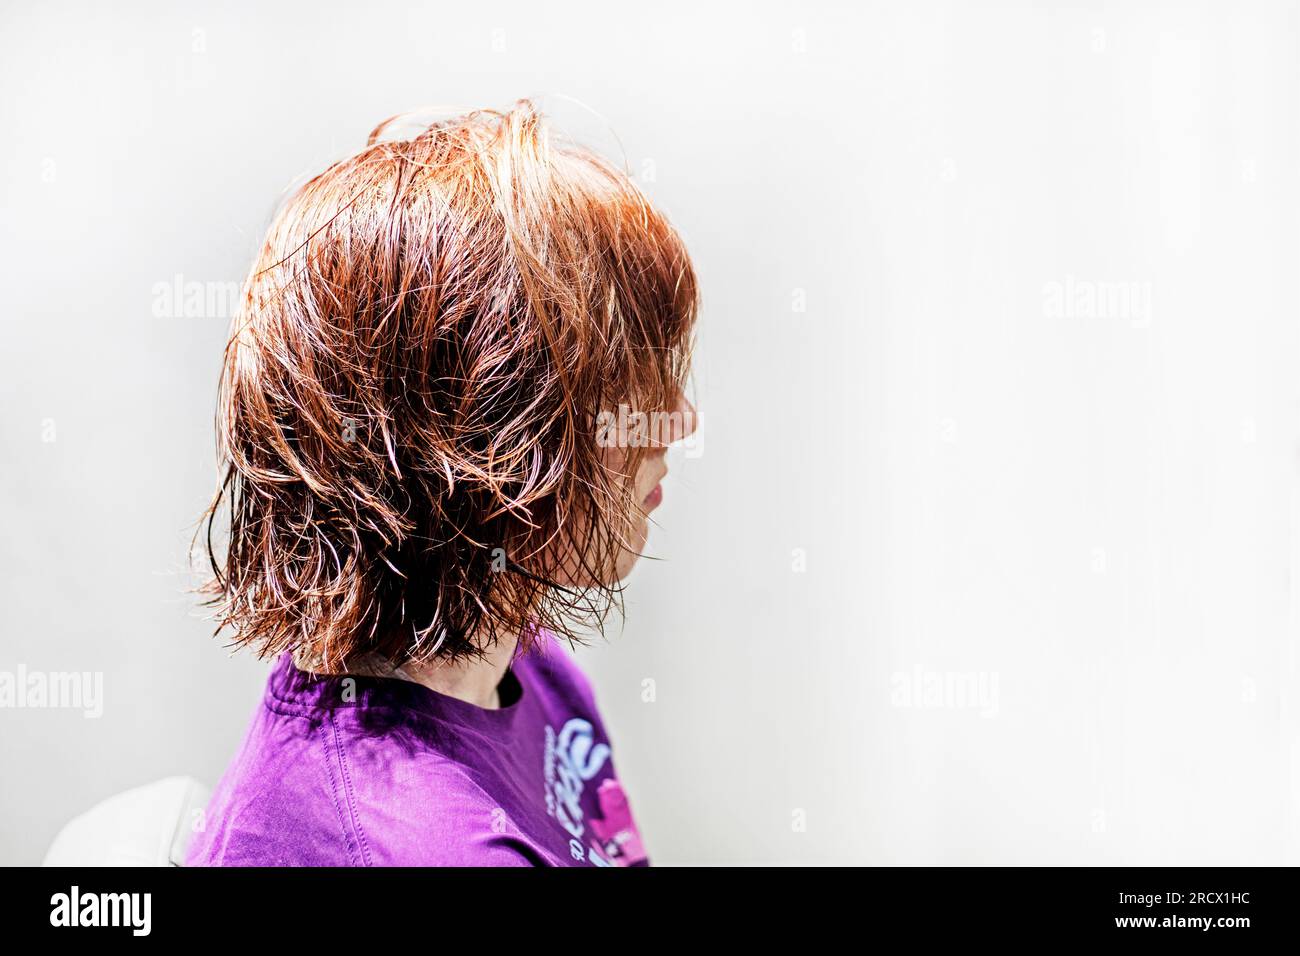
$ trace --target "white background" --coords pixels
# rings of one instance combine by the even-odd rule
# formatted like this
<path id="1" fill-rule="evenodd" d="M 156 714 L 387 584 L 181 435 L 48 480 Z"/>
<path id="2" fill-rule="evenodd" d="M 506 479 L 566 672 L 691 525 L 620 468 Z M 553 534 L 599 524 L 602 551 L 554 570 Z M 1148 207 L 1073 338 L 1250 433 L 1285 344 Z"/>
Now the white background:
<path id="1" fill-rule="evenodd" d="M 213 486 L 212 404 L 227 315 L 155 315 L 157 283 L 240 281 L 283 189 L 357 147 L 377 120 L 420 105 L 497 106 L 537 94 L 563 127 L 625 160 L 688 239 L 705 291 L 696 386 L 703 424 L 698 456 L 677 455 L 652 549 L 629 584 L 627 624 L 579 657 L 593 677 L 648 846 L 657 863 L 1300 863 L 1300 681 L 1296 661 L 1300 427 L 1298 14 L 1293 4 L 1203 3 L 574 4 L 313 3 L 273 12 L 263 4 L 6 6 L 0 17 L 1 304 L 0 309 L 0 669 L 103 672 L 103 718 L 56 710 L 0 710 L 0 863 L 37 863 L 61 822 L 111 793 L 176 772 L 214 782 L 233 753 L 260 693 L 265 664 L 227 654 L 186 595 L 188 535 Z M 984 682 L 984 700 L 902 693 L 963 677 Z M 1087 302 L 1122 283 L 1140 294 L 1128 308 Z"/>

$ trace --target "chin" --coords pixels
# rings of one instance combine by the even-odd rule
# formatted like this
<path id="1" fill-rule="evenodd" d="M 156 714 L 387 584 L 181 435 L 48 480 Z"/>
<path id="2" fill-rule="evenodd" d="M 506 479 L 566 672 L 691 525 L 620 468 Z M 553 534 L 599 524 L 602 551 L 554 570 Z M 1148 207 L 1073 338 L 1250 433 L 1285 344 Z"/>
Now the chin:
<path id="1" fill-rule="evenodd" d="M 614 574 L 614 579 L 610 584 L 617 584 L 623 582 L 630 574 L 638 562 L 639 555 L 627 552 L 622 556 L 617 563 Z"/>
<path id="2" fill-rule="evenodd" d="M 638 562 L 645 549 L 648 537 L 648 525 L 644 522 L 638 532 L 629 542 L 630 548 L 623 548 L 615 564 L 614 575 L 614 584 L 626 579 Z"/>

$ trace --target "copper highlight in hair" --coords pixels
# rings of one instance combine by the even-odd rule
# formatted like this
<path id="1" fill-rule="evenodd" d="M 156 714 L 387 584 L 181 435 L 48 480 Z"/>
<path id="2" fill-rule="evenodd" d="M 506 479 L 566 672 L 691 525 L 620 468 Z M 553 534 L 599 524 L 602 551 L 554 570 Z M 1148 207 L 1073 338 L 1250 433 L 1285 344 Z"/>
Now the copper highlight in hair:
<path id="1" fill-rule="evenodd" d="M 627 481 L 639 456 L 613 468 L 596 441 L 598 414 L 624 403 L 671 409 L 684 384 L 697 305 L 696 278 L 681 238 L 624 173 L 600 157 L 549 132 L 532 104 L 522 100 L 508 112 L 480 111 L 427 126 L 407 139 L 381 140 L 392 119 L 374 131 L 366 148 L 305 183 L 279 209 L 245 285 L 225 355 L 216 421 L 224 481 L 204 516 L 213 577 L 206 588 L 220 627 L 264 656 L 290 650 L 323 671 L 341 670 L 357 655 L 375 651 L 396 664 L 471 657 L 509 635 L 526 645 L 541 629 L 572 639 L 601 624 L 617 601 L 618 586 L 608 578 L 635 507 Z M 215 544 L 221 522 L 229 522 L 223 546 Z"/>

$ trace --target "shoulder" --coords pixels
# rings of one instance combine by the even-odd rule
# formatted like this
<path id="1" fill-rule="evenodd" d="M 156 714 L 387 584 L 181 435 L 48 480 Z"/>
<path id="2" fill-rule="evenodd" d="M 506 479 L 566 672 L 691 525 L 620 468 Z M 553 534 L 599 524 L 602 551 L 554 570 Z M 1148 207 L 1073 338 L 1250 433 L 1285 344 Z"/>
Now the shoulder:
<path id="1" fill-rule="evenodd" d="M 303 702 L 269 693 L 258 708 L 244 742 L 213 794 L 202 827 L 192 841 L 187 861 L 192 866 L 497 866 L 544 864 L 545 856 L 522 838 L 504 811 L 454 759 L 414 737 L 401 720 L 379 729 L 388 713 L 359 708 L 308 712 Z"/>
<path id="2" fill-rule="evenodd" d="M 331 866 L 364 863 L 359 844 L 349 825 L 345 791 L 333 752 L 332 736 L 329 719 L 316 719 L 285 712 L 269 696 L 259 704 L 242 745 L 218 783 L 188 853 L 188 866 Z"/>
<path id="3" fill-rule="evenodd" d="M 187 863 L 193 866 L 522 866 L 546 862 L 519 835 L 503 809 L 452 760 L 432 752 L 406 753 L 329 720 L 309 732 L 318 735 L 314 745 L 285 752 L 275 763 L 236 760 L 214 794 L 206 815 L 206 826 L 193 839 Z"/>

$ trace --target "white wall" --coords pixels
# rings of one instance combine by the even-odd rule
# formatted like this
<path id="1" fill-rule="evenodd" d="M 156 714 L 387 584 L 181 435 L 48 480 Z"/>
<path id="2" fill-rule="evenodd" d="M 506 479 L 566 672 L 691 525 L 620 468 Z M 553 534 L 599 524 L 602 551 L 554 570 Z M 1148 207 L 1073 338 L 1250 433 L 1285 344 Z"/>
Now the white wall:
<path id="1" fill-rule="evenodd" d="M 419 104 L 506 105 L 523 94 L 568 94 L 607 117 L 646 188 L 684 230 L 706 294 L 698 366 L 701 454 L 677 461 L 653 545 L 663 559 L 633 575 L 627 625 L 581 657 L 595 678 L 648 844 L 658 862 L 1083 863 L 1300 863 L 1300 688 L 1295 657 L 1300 383 L 1297 10 L 1286 3 L 992 3 L 580 5 L 315 3 L 280 13 L 265 5 L 159 4 L 143 14 L 87 3 L 64 12 L 11 3 L 0 16 L 3 304 L 0 308 L 0 668 L 103 673 L 103 717 L 56 710 L 0 710 L 0 863 L 36 863 L 61 821 L 116 790 L 178 771 L 215 781 L 238 741 L 260 689 L 262 664 L 228 657 L 184 594 L 188 531 L 212 488 L 211 414 L 226 315 L 156 316 L 156 283 L 239 281 L 282 189 L 358 145 L 377 120 Z M 609 149 L 584 111 L 553 95 L 547 101 L 567 127 Z M 983 699 L 904 693 L 965 675 L 984 688 Z"/>

